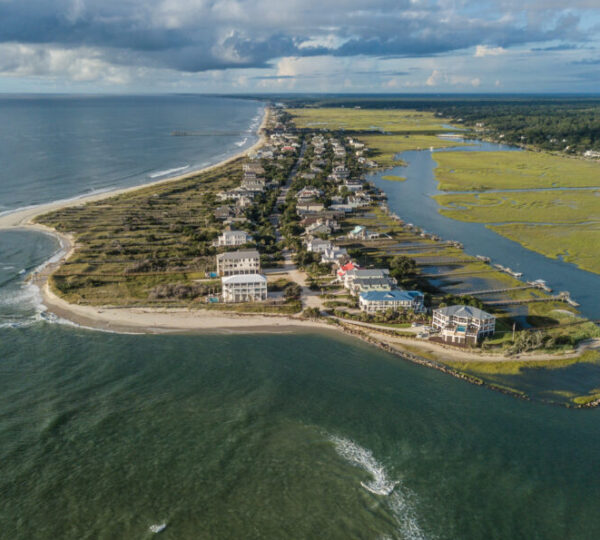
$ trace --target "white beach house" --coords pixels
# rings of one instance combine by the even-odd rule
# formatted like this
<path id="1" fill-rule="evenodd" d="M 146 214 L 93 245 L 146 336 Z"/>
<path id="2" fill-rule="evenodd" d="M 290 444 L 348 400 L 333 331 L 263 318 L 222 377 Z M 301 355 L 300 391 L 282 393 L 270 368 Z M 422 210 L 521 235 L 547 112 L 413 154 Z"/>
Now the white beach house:
<path id="1" fill-rule="evenodd" d="M 496 318 L 492 315 L 482 310 L 475 307 L 462 305 L 456 305 L 435 309 L 433 312 L 433 317 L 432 326 L 440 331 L 443 340 L 450 343 L 463 344 L 474 344 L 486 337 L 494 335 L 495 329 L 495 324 Z"/>
<path id="2" fill-rule="evenodd" d="M 260 255 L 258 251 L 254 249 L 248 249 L 222 253 L 216 256 L 217 272 L 220 276 L 226 276 L 244 274 L 256 274 L 260 272 Z"/>
<path id="3" fill-rule="evenodd" d="M 388 291 L 374 291 L 363 292 L 359 296 L 359 305 L 361 310 L 368 313 L 372 313 L 384 311 L 391 309 L 398 311 L 413 310 L 411 311 L 420 312 L 424 310 L 424 295 L 419 291 L 392 290 Z"/>
<path id="4" fill-rule="evenodd" d="M 218 247 L 227 246 L 241 246 L 248 243 L 254 241 L 251 235 L 244 231 L 236 230 L 229 230 L 223 232 L 217 239 L 214 245 Z"/>
<path id="5" fill-rule="evenodd" d="M 241 275 L 234 275 L 221 278 L 222 288 L 222 298 L 224 302 L 230 303 L 249 302 L 264 301 L 267 297 L 267 279 L 264 275 L 258 274 L 245 274 Z"/>

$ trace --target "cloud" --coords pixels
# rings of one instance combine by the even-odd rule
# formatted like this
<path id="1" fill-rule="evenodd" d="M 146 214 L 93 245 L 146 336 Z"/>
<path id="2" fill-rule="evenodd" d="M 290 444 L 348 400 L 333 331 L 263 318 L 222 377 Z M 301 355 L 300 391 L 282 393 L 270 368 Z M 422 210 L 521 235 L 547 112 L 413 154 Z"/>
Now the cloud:
<path id="1" fill-rule="evenodd" d="M 66 79 L 77 82 L 91 82 L 100 81 L 120 85 L 127 84 L 132 78 L 131 69 L 113 65 L 103 60 L 101 52 L 91 49 L 79 49 L 73 50 L 35 45 L 9 44 L 0 44 L 0 74 L 4 76 L 17 77 L 45 77 L 57 79 Z"/>
<path id="2" fill-rule="evenodd" d="M 489 47 L 485 45 L 477 45 L 474 56 L 476 57 L 497 56 L 504 54 L 508 51 L 502 47 Z"/>
<path id="3" fill-rule="evenodd" d="M 45 45 L 53 49 L 94 51 L 100 61 L 115 65 L 177 70 L 191 73 L 223 69 L 264 68 L 284 57 L 311 57 L 327 55 L 340 57 L 415 58 L 442 55 L 475 47 L 475 56 L 499 55 L 508 47 L 559 40 L 581 43 L 590 38 L 581 27 L 579 15 L 572 10 L 566 12 L 559 2 L 542 12 L 533 3 L 492 0 L 481 5 L 474 15 L 465 2 L 397 0 L 346 0 L 342 2 L 335 0 L 138 0 L 2 0 L 0 4 L 0 43 L 12 43 L 30 46 Z M 40 65 L 33 62 L 29 69 Z"/>

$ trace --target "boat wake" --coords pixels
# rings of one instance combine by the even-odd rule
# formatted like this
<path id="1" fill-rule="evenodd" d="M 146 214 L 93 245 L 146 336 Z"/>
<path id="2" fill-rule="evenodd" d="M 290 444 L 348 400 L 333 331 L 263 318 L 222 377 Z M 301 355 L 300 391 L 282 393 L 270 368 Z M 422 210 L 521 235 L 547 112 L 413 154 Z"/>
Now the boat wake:
<path id="1" fill-rule="evenodd" d="M 247 142 L 248 138 L 246 137 L 240 141 L 239 141 L 234 144 L 239 147 L 241 147 Z"/>
<path id="2" fill-rule="evenodd" d="M 418 523 L 412 501 L 414 497 L 407 489 L 402 487 L 399 480 L 394 480 L 389 477 L 384 465 L 377 461 L 372 452 L 351 440 L 333 435 L 330 439 L 333 443 L 338 454 L 351 464 L 362 469 L 370 474 L 372 478 L 369 482 L 359 482 L 363 488 L 374 495 L 385 498 L 385 502 L 398 522 L 398 531 L 401 538 L 409 540 L 423 540 L 427 538 Z"/>

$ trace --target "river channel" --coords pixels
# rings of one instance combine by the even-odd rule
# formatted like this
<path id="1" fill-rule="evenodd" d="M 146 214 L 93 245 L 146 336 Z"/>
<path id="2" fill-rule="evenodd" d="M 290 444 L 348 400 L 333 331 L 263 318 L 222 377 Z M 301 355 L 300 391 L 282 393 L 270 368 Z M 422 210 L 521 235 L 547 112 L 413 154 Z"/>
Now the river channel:
<path id="1" fill-rule="evenodd" d="M 438 190 L 435 175 L 437 164 L 434 159 L 435 152 L 458 151 L 494 151 L 519 150 L 508 146 L 474 140 L 455 139 L 459 142 L 466 142 L 470 146 L 431 150 L 418 150 L 401 152 L 397 157 L 407 164 L 373 174 L 368 179 L 387 194 L 389 208 L 404 220 L 447 240 L 455 240 L 463 243 L 466 254 L 489 256 L 493 263 L 498 263 L 523 273 L 523 280 L 544 279 L 554 291 L 569 291 L 573 299 L 579 303 L 582 314 L 593 319 L 600 319 L 600 275 L 584 271 L 569 263 L 549 258 L 527 249 L 487 228 L 485 224 L 456 221 L 439 213 L 439 206 L 433 196 L 444 193 Z M 405 177 L 406 181 L 388 181 L 381 178 L 386 175 L 396 175 Z"/>

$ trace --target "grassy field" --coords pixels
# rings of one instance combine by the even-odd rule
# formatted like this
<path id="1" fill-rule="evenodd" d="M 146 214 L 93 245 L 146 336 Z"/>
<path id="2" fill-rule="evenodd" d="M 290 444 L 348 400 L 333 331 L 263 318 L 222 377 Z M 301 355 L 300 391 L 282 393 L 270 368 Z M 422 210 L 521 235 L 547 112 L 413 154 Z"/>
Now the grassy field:
<path id="1" fill-rule="evenodd" d="M 336 108 L 302 108 L 287 110 L 294 118 L 294 122 L 298 128 L 329 129 L 335 130 L 343 129 L 356 134 L 356 138 L 367 145 L 371 151 L 370 156 L 382 167 L 389 168 L 402 163 L 394 157 L 403 151 L 430 148 L 444 148 L 463 145 L 462 143 L 438 138 L 436 134 L 448 132 L 442 125 L 450 121 L 437 117 L 432 113 L 407 110 L 371 110 Z M 372 132 L 386 132 L 380 135 Z"/>
<path id="2" fill-rule="evenodd" d="M 536 191 L 489 193 L 446 194 L 434 196 L 441 207 L 440 212 L 444 215 L 453 219 L 470 222 L 489 223 L 533 223 L 574 224 L 600 220 L 600 190 L 584 190 Z"/>
<path id="3" fill-rule="evenodd" d="M 440 190 L 449 191 L 483 191 L 493 189 L 527 189 L 561 187 L 600 187 L 600 163 L 528 151 L 506 151 L 504 152 L 447 152 L 434 154 L 434 158 L 438 165 L 436 172 Z"/>
<path id="4" fill-rule="evenodd" d="M 565 261 L 575 264 L 581 268 L 591 272 L 600 273 L 600 222 L 595 224 L 547 225 L 511 224 L 489 226 L 496 232 L 516 242 L 520 243 L 527 248 L 554 259 L 560 258 Z"/>
<path id="5" fill-rule="evenodd" d="M 411 132 L 409 133 L 436 132 L 442 133 L 448 130 L 441 126 L 447 122 L 429 112 L 422 112 L 411 110 L 379 110 L 336 108 L 300 108 L 298 109 L 288 109 L 297 127 L 302 128 L 360 131 Z"/>
<path id="6" fill-rule="evenodd" d="M 223 227 L 212 218 L 215 191 L 236 186 L 241 177 L 241 160 L 185 180 L 144 188 L 89 204 L 69 207 L 39 217 L 36 221 L 73 235 L 77 248 L 75 254 L 52 276 L 50 283 L 56 292 L 70 302 L 97 305 L 190 305 L 198 295 L 209 291 L 217 284 L 209 282 L 197 283 L 214 265 L 214 249 L 209 245 Z M 166 294 L 170 288 L 178 288 L 176 295 Z"/>
<path id="7" fill-rule="evenodd" d="M 371 156 L 380 166 L 388 168 L 396 166 L 403 162 L 400 160 L 396 159 L 396 155 L 405 151 L 434 148 L 446 148 L 459 146 L 463 146 L 466 144 L 446 139 L 440 138 L 434 135 L 414 134 L 364 135 L 358 135 L 357 138 L 371 149 Z"/>
<path id="8" fill-rule="evenodd" d="M 531 250 L 556 259 L 560 258 L 588 271 L 600 273 L 600 189 L 584 190 L 534 191 L 472 194 L 474 193 L 438 195 L 434 197 L 440 205 L 440 213 L 450 218 L 463 221 L 485 223 L 491 229 Z"/>
<path id="9" fill-rule="evenodd" d="M 406 177 L 395 175 L 384 175 L 383 177 L 382 175 L 382 180 L 391 181 L 405 181 L 406 179 Z"/>

